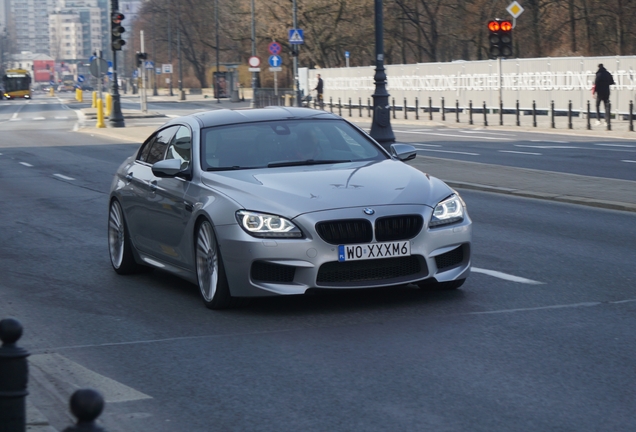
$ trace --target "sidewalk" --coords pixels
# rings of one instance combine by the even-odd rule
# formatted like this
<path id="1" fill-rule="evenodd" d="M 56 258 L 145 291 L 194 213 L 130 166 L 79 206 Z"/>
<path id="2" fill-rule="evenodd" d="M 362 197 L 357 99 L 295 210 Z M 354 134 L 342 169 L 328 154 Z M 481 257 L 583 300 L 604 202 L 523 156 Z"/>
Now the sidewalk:
<path id="1" fill-rule="evenodd" d="M 454 160 L 419 155 L 410 164 L 443 180 L 453 187 L 499 193 L 592 206 L 602 208 L 636 212 L 636 182 L 512 167 Z M 591 120 L 592 130 L 587 130 L 587 120 L 576 117 L 572 117 L 572 129 L 568 129 L 568 117 L 556 116 L 553 129 L 550 116 L 537 116 L 537 127 L 533 126 L 532 116 L 520 116 L 520 126 L 516 126 L 516 117 L 513 113 L 504 115 L 504 126 L 499 126 L 499 114 L 489 114 L 487 118 L 488 126 L 484 126 L 482 113 L 473 115 L 473 125 L 468 125 L 468 113 L 460 113 L 460 122 L 457 123 L 455 113 L 447 113 L 443 122 L 440 113 L 433 113 L 433 120 L 429 119 L 428 113 L 420 113 L 419 120 L 415 120 L 415 112 L 407 112 L 408 119 L 404 119 L 404 112 L 397 111 L 395 118 L 391 118 L 391 124 L 394 129 L 400 125 L 417 126 L 428 128 L 471 128 L 475 130 L 536 132 L 542 134 L 573 135 L 636 141 L 636 132 L 629 131 L 629 121 L 615 120 L 611 123 L 612 130 L 607 132 L 605 124 L 597 127 Z M 87 120 L 87 126 L 78 131 L 105 136 L 123 141 L 141 143 L 157 128 L 151 126 L 97 129 Z M 249 101 L 234 103 L 222 99 L 219 105 L 215 99 L 206 98 L 202 95 L 186 95 L 189 101 L 209 101 L 211 109 L 225 108 L 232 109 L 249 107 Z M 366 109 L 362 109 L 362 118 L 358 109 L 353 108 L 351 118 L 348 109 L 342 108 L 342 116 L 366 130 L 370 129 L 371 122 Z M 177 96 L 148 96 L 149 103 L 161 100 L 177 100 Z M 141 112 L 137 111 L 128 114 L 138 116 Z M 338 109 L 334 107 L 334 113 L 338 115 Z"/>

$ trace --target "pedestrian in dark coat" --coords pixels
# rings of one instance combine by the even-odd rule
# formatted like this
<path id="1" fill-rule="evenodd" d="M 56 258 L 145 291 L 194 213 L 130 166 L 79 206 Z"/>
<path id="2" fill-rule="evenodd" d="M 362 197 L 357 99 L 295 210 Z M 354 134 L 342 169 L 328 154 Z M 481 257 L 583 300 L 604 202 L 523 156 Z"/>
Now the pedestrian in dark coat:
<path id="1" fill-rule="evenodd" d="M 606 123 L 610 114 L 609 109 L 610 86 L 615 84 L 612 74 L 604 68 L 603 64 L 599 64 L 592 93 L 596 95 L 596 107 L 597 119 L 596 124 L 600 125 L 600 106 L 601 100 L 604 104 L 605 114 L 605 119 Z"/>
<path id="2" fill-rule="evenodd" d="M 323 95 L 324 83 L 322 79 L 320 74 L 317 74 L 317 86 L 313 89 L 317 91 L 317 97 L 318 103 L 321 108 L 323 107 Z"/>

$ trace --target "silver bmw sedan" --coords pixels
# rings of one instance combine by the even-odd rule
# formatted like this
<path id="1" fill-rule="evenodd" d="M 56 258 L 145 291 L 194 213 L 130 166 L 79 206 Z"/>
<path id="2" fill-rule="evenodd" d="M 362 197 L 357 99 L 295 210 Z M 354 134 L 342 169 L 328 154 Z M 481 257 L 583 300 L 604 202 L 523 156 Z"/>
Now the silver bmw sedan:
<path id="1" fill-rule="evenodd" d="M 460 195 L 443 182 L 404 163 L 417 155 L 414 146 L 393 143 L 389 154 L 363 130 L 332 113 L 304 108 L 271 107 L 262 109 L 209 111 L 176 118 L 160 127 L 118 169 L 111 186 L 108 228 L 109 252 L 113 269 L 119 274 L 130 274 L 149 267 L 171 272 L 198 285 L 204 305 L 214 310 L 234 306 L 241 297 L 301 294 L 312 288 L 339 289 L 382 287 L 412 284 L 455 290 L 463 284 L 470 271 L 472 223 Z"/>

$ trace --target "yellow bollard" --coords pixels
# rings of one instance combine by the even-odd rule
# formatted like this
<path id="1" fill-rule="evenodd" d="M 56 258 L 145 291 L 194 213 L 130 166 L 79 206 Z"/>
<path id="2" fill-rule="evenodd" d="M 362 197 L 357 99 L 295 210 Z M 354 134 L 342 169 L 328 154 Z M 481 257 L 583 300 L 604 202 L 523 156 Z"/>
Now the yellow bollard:
<path id="1" fill-rule="evenodd" d="M 80 88 L 76 89 L 76 98 L 78 102 L 83 102 L 83 92 Z"/>
<path id="2" fill-rule="evenodd" d="M 97 92 L 95 91 L 93 92 L 92 93 L 92 103 L 91 108 L 96 108 L 97 106 Z"/>
<path id="3" fill-rule="evenodd" d="M 53 97 L 54 95 L 54 89 L 52 85 L 50 88 L 50 96 Z"/>
<path id="4" fill-rule="evenodd" d="M 102 99 L 97 99 L 97 122 L 96 127 L 99 128 L 105 128 L 106 126 L 104 122 L 104 116 Z"/>
<path id="5" fill-rule="evenodd" d="M 109 116 L 111 115 L 112 107 L 112 95 L 109 93 L 107 93 L 106 96 L 106 115 Z"/>

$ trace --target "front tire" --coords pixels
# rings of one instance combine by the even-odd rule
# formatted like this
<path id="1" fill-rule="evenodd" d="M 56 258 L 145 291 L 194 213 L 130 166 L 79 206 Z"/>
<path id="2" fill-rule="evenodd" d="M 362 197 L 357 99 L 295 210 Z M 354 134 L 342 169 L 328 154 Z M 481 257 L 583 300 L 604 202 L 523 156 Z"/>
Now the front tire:
<path id="1" fill-rule="evenodd" d="M 113 199 L 110 205 L 108 230 L 109 253 L 112 266 L 117 273 L 123 275 L 132 274 L 141 271 L 142 267 L 135 260 L 131 245 L 130 236 L 120 203 L 116 199 Z"/>
<path id="2" fill-rule="evenodd" d="M 199 290 L 203 301 L 206 307 L 210 309 L 224 309 L 234 305 L 234 300 L 230 293 L 229 287 L 214 230 L 210 222 L 205 220 L 199 224 L 196 234 L 195 255 L 197 279 Z"/>

